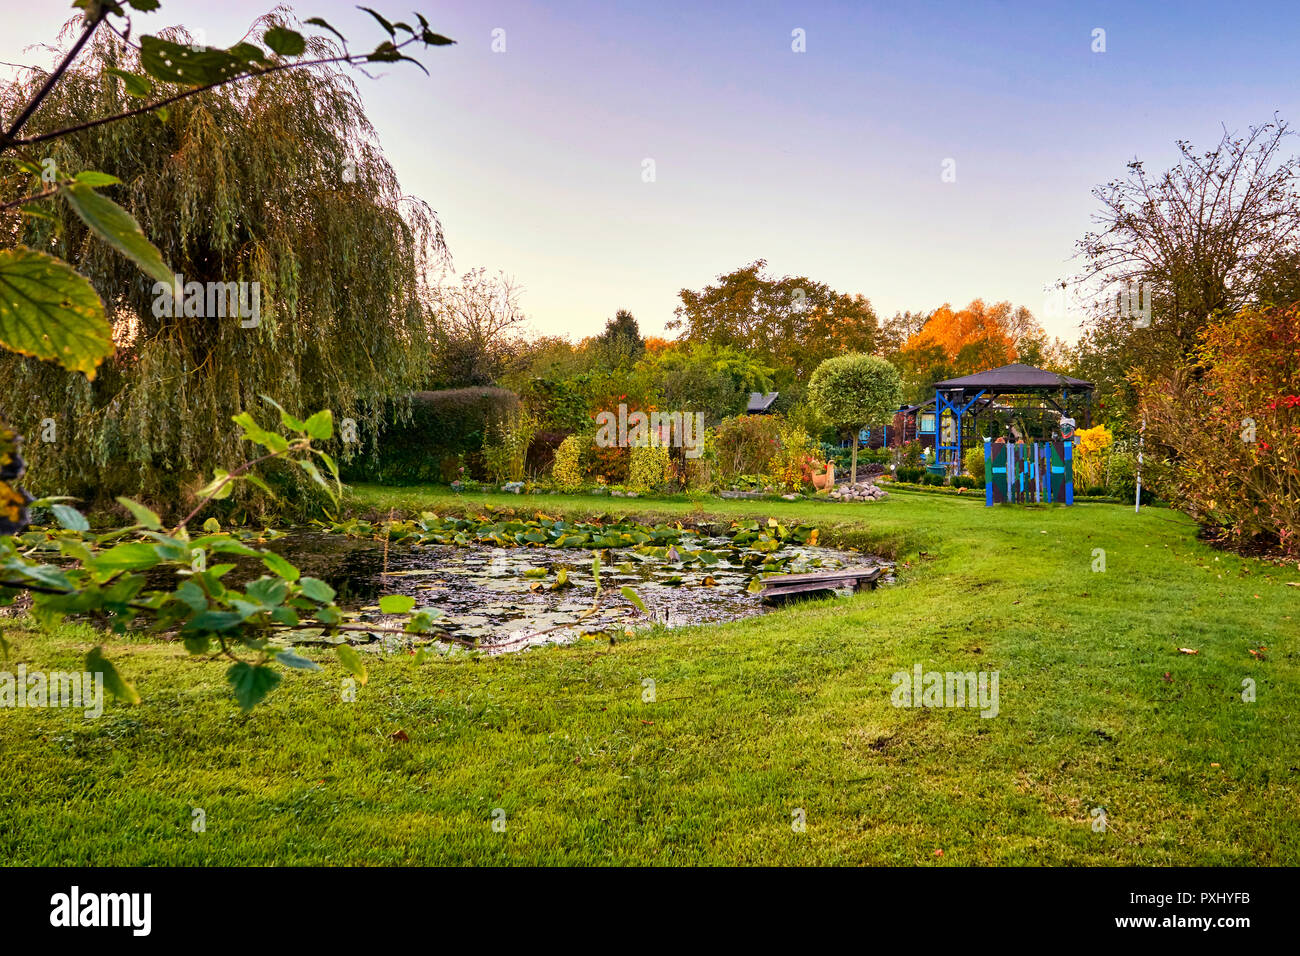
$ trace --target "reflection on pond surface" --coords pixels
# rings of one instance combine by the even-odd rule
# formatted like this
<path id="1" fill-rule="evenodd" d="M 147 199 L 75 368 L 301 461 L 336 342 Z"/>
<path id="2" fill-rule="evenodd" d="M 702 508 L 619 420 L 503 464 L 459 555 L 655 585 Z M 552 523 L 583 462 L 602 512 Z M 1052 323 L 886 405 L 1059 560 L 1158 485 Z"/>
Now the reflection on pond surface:
<path id="1" fill-rule="evenodd" d="M 477 642 L 486 652 L 512 650 L 543 643 L 569 643 L 589 634 L 661 624 L 669 627 L 731 620 L 763 613 L 755 582 L 758 573 L 793 573 L 880 562 L 872 556 L 809 545 L 784 544 L 776 551 L 759 552 L 726 538 L 686 534 L 675 545 L 600 550 L 601 601 L 590 615 L 596 596 L 591 549 L 428 544 L 396 545 L 326 533 L 291 533 L 270 545 L 301 568 L 303 574 L 321 578 L 336 589 L 339 605 L 360 611 L 362 620 L 380 620 L 376 603 L 381 595 L 406 594 L 415 598 L 417 607 L 443 611 L 438 623 L 457 639 Z M 647 616 L 619 592 L 626 585 L 634 589 L 646 606 Z"/>

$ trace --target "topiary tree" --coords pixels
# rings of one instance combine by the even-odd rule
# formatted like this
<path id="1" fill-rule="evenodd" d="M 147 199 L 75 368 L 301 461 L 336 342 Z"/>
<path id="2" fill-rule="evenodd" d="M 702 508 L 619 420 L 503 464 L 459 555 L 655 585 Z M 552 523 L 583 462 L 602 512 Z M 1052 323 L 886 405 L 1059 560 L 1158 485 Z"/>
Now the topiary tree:
<path id="1" fill-rule="evenodd" d="M 852 436 L 851 482 L 856 483 L 858 435 L 862 428 L 890 419 L 901 402 L 902 391 L 900 374 L 893 364 L 883 358 L 861 353 L 850 353 L 823 361 L 814 372 L 809 382 L 808 399 L 834 426 Z"/>

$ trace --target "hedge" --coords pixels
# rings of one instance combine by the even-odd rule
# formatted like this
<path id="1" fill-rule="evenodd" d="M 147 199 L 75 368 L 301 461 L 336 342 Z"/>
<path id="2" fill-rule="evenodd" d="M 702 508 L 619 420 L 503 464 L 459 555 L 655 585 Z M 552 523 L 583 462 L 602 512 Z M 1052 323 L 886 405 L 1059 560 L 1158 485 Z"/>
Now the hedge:
<path id="1" fill-rule="evenodd" d="M 399 422 L 399 407 L 395 404 L 387 413 L 387 424 L 379 437 L 377 461 L 372 457 L 354 465 L 349 478 L 399 484 L 444 481 L 458 456 L 468 454 L 472 463 L 483 446 L 490 422 L 519 406 L 519 398 L 509 390 L 490 386 L 414 392 L 409 397 L 411 414 L 408 420 Z"/>

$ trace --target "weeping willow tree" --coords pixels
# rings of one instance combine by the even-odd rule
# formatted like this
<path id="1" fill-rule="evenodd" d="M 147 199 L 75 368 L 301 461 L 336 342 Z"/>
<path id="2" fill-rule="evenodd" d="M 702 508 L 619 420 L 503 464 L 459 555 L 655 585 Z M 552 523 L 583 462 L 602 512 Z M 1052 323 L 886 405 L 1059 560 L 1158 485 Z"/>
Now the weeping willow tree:
<path id="1" fill-rule="evenodd" d="M 173 511 L 184 506 L 216 468 L 241 460 L 233 414 L 261 407 L 265 395 L 292 411 L 331 407 L 337 420 L 355 419 L 358 434 L 375 434 L 387 400 L 407 392 L 427 373 L 432 334 L 424 275 L 430 260 L 447 256 L 439 221 L 427 204 L 404 197 L 363 110 L 354 83 L 330 64 L 271 73 L 210 90 L 140 116 L 59 136 L 33 146 L 40 164 L 61 170 L 105 170 L 123 181 L 101 191 L 132 213 L 183 283 L 248 283 L 256 316 L 186 316 L 159 295 L 156 280 L 94 236 L 65 203 L 50 205 L 44 218 L 6 213 L 0 223 L 7 246 L 19 243 L 66 259 L 91 282 L 105 304 L 117 350 L 93 379 L 32 358 L 0 353 L 0 412 L 27 435 L 28 485 L 43 494 L 70 494 L 91 502 L 126 493 Z M 67 128 L 134 107 L 120 73 L 138 69 L 139 50 L 120 35 L 101 31 L 26 126 L 28 135 Z M 33 69 L 0 90 L 0 109 L 8 116 L 30 99 L 47 75 Z M 21 196 L 27 187 L 17 175 L 0 171 L 0 204 Z M 289 13 L 281 8 L 256 22 L 250 36 L 284 25 Z M 338 52 L 332 41 L 308 39 L 307 58 Z M 182 29 L 160 34 L 179 43 L 190 41 Z M 337 449 L 347 459 L 356 446 Z"/>

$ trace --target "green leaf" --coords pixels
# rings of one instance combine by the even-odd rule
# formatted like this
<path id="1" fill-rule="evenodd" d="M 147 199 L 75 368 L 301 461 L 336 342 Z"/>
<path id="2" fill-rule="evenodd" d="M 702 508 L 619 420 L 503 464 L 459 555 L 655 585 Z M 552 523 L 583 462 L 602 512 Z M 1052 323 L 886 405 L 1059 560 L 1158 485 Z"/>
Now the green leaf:
<path id="1" fill-rule="evenodd" d="M 26 215 L 47 220 L 55 224 L 57 233 L 62 235 L 62 224 L 52 215 L 41 208 L 33 204 L 28 204 L 19 207 L 19 212 Z"/>
<path id="2" fill-rule="evenodd" d="M 263 577 L 256 580 L 246 586 L 246 595 L 269 607 L 274 607 L 282 604 L 287 594 L 288 585 L 286 581 L 278 578 Z"/>
<path id="3" fill-rule="evenodd" d="M 305 39 L 299 32 L 277 26 L 268 29 L 264 35 L 263 39 L 267 46 L 277 54 L 290 57 L 301 55 L 305 49 Z"/>
<path id="4" fill-rule="evenodd" d="M 227 49 L 228 54 L 248 66 L 257 67 L 269 64 L 270 61 L 263 50 L 255 44 L 245 42 L 241 42 Z"/>
<path id="5" fill-rule="evenodd" d="M 270 397 L 264 394 L 259 396 L 263 401 L 270 405 L 278 411 L 283 425 L 290 430 L 300 433 L 304 431 L 306 426 L 303 421 L 289 414 L 280 404 Z"/>
<path id="6" fill-rule="evenodd" d="M 275 655 L 276 659 L 286 666 L 292 668 L 313 671 L 317 671 L 321 670 L 320 665 L 309 659 L 301 656 L 290 650 L 286 650 L 280 652 Z"/>
<path id="7" fill-rule="evenodd" d="M 296 462 L 312 479 L 312 480 L 323 488 L 332 500 L 337 500 L 335 490 L 326 480 L 313 462 L 308 459 L 297 459 Z"/>
<path id="8" fill-rule="evenodd" d="M 153 93 L 153 86 L 148 77 L 117 68 L 107 68 L 105 72 L 121 79 L 125 92 L 130 96 L 137 98 L 147 98 Z"/>
<path id="9" fill-rule="evenodd" d="M 242 438 L 253 442 L 266 448 L 271 452 L 280 453 L 288 449 L 288 441 L 280 434 L 262 429 L 248 412 L 242 412 L 232 417 L 234 423 L 240 425 L 243 430 Z"/>
<path id="10" fill-rule="evenodd" d="M 219 633 L 234 630 L 244 623 L 244 617 L 237 613 L 228 611 L 204 611 L 186 623 L 184 630 L 192 632 L 215 632 Z"/>
<path id="11" fill-rule="evenodd" d="M 222 500 L 230 495 L 233 490 L 234 481 L 228 481 L 229 472 L 219 468 L 214 471 L 214 480 L 200 490 L 198 494 L 199 498 L 210 498 L 214 500 Z"/>
<path id="12" fill-rule="evenodd" d="M 131 704 L 140 704 L 140 697 L 135 688 L 121 677 L 111 662 L 104 658 L 101 646 L 96 646 L 86 655 L 86 668 L 88 672 L 102 675 L 103 684 L 114 696 Z"/>
<path id="13" fill-rule="evenodd" d="M 304 424 L 304 429 L 311 438 L 319 440 L 326 440 L 332 437 L 333 431 L 332 410 L 325 409 L 311 416 Z"/>
<path id="14" fill-rule="evenodd" d="M 156 546 L 145 542 L 130 542 L 120 544 L 96 556 L 92 566 L 94 570 L 115 573 L 122 571 L 132 571 L 148 569 L 157 565 L 161 559 Z"/>
<path id="15" fill-rule="evenodd" d="M 622 596 L 632 603 L 642 613 L 648 615 L 647 609 L 644 603 L 636 591 L 631 586 L 623 586 L 621 589 Z"/>
<path id="16" fill-rule="evenodd" d="M 299 569 L 289 561 L 279 555 L 272 553 L 265 553 L 262 558 L 263 564 L 286 581 L 297 581 L 300 575 Z"/>
<path id="17" fill-rule="evenodd" d="M 17 166 L 24 171 L 35 176 L 41 176 L 42 170 L 38 165 L 20 157 L 14 156 L 2 156 L 0 161 L 11 163 Z"/>
<path id="18" fill-rule="evenodd" d="M 43 360 L 54 361 L 67 370 L 81 373 L 93 380 L 97 366 L 114 351 L 110 325 L 105 316 L 103 305 L 90 282 L 60 259 L 22 246 L 0 250 L 0 345 L 14 352 Z"/>
<path id="19" fill-rule="evenodd" d="M 60 195 L 64 196 L 77 214 L 100 238 L 135 263 L 145 273 L 170 289 L 175 281 L 173 272 L 163 260 L 160 252 L 145 236 L 138 223 L 129 212 L 88 185 L 75 182 L 60 188 Z"/>
<path id="20" fill-rule="evenodd" d="M 195 580 L 187 580 L 174 592 L 174 596 L 195 611 L 202 611 L 208 607 L 208 599 L 201 586 Z"/>
<path id="21" fill-rule="evenodd" d="M 437 46 L 446 45 L 453 45 L 457 42 L 445 36 L 433 32 L 425 27 L 421 33 L 421 39 L 424 44 Z"/>
<path id="22" fill-rule="evenodd" d="M 128 498 L 119 496 L 115 499 L 132 514 L 137 523 L 150 530 L 159 531 L 162 527 L 161 520 L 157 514 L 150 509 Z"/>
<path id="23" fill-rule="evenodd" d="M 237 701 L 243 711 L 248 712 L 265 698 L 281 681 L 280 675 L 272 669 L 263 665 L 252 665 L 242 661 L 234 664 L 227 670 L 227 679 L 232 686 Z"/>
<path id="24" fill-rule="evenodd" d="M 69 530 L 81 532 L 89 531 L 89 524 L 85 516 L 75 508 L 61 504 L 53 504 L 50 509 L 61 526 Z"/>
<path id="25" fill-rule="evenodd" d="M 395 31 L 393 25 L 386 19 L 372 9 L 364 6 L 357 7 L 368 13 L 379 22 L 380 25 L 388 32 L 390 36 L 395 36 Z"/>
<path id="26" fill-rule="evenodd" d="M 410 611 L 415 605 L 415 598 L 407 595 L 388 595 L 380 598 L 379 605 L 381 613 L 388 614 L 402 614 Z"/>
<path id="27" fill-rule="evenodd" d="M 346 39 L 341 33 L 322 18 L 318 17 L 312 17 L 303 22 L 307 24 L 323 27 L 328 30 L 338 37 L 340 41 L 346 44 Z"/>
<path id="28" fill-rule="evenodd" d="M 108 174 L 96 171 L 83 171 L 78 173 L 73 177 L 74 181 L 92 187 L 100 187 L 121 184 L 122 182 L 118 177 Z"/>
<path id="29" fill-rule="evenodd" d="M 158 81 L 193 86 L 202 86 L 227 80 L 246 72 L 248 65 L 243 43 L 234 52 L 208 47 L 193 49 L 189 44 L 180 44 L 147 35 L 141 38 L 140 63 L 145 72 Z"/>
<path id="30" fill-rule="evenodd" d="M 346 644 L 339 644 L 336 649 L 337 656 L 345 669 L 356 677 L 363 686 L 368 680 L 367 672 L 359 654 L 350 646 Z"/>
<path id="31" fill-rule="evenodd" d="M 303 595 L 319 603 L 327 604 L 333 601 L 336 595 L 335 590 L 323 581 L 313 577 L 302 577 L 299 582 Z"/>
<path id="32" fill-rule="evenodd" d="M 184 635 L 181 641 L 191 655 L 201 655 L 207 653 L 211 643 L 211 637 L 206 634 Z"/>
<path id="33" fill-rule="evenodd" d="M 209 517 L 202 523 L 202 530 L 211 534 L 219 533 L 221 529 L 220 522 L 214 517 Z"/>

